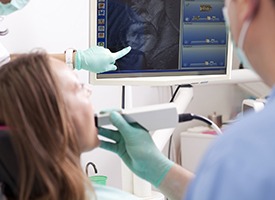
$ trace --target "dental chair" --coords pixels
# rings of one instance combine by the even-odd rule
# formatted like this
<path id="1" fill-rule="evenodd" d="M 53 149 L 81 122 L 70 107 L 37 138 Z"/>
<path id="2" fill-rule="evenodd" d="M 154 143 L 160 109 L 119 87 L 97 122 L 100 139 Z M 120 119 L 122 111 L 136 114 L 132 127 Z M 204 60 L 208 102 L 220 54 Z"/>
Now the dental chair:
<path id="1" fill-rule="evenodd" d="M 18 179 L 19 175 L 18 170 L 18 165 L 16 157 L 16 155 L 12 146 L 12 145 L 9 134 L 7 131 L 0 131 L 0 188 L 0 198 L 1 196 L 1 190 L 4 195 L 9 199 L 17 199 L 18 191 Z"/>

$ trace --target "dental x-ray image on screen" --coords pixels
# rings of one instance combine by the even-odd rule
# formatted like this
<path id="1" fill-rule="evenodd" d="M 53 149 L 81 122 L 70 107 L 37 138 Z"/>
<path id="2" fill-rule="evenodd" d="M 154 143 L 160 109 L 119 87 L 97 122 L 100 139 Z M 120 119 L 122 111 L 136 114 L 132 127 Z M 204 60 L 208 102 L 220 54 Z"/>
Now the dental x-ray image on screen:
<path id="1" fill-rule="evenodd" d="M 232 52 L 229 36 L 226 31 L 225 21 L 222 12 L 223 0 L 214 0 L 210 1 L 206 0 L 97 0 L 97 45 L 109 48 L 113 53 L 129 46 L 133 47 L 130 53 L 116 62 L 118 70 L 95 75 L 94 82 L 108 82 L 114 84 L 118 81 L 126 84 L 140 84 L 137 82 L 146 80 L 153 83 L 151 85 L 166 85 L 176 83 L 186 83 L 198 80 L 202 82 L 207 82 L 209 78 L 218 79 L 228 79 L 230 75 Z M 165 83 L 170 79 L 172 83 Z M 152 82 L 159 82 L 155 84 Z"/>
<path id="2" fill-rule="evenodd" d="M 126 0 L 122 1 L 116 0 L 108 0 L 108 15 L 107 20 L 108 24 L 107 29 L 107 47 L 112 51 L 116 51 L 121 49 L 121 47 L 132 46 L 132 51 L 125 58 L 118 61 L 117 63 L 119 70 L 145 70 L 168 69 L 178 69 L 179 57 L 179 45 L 180 23 L 180 1 L 171 1 L 167 4 L 168 0 Z"/>

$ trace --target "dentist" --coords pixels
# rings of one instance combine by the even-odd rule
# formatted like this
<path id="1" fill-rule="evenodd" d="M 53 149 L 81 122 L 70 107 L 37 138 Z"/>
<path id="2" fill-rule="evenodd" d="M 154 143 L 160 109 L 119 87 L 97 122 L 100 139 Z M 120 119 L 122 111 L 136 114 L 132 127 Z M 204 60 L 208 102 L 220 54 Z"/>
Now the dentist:
<path id="1" fill-rule="evenodd" d="M 158 151 L 148 132 L 137 125 L 129 124 L 124 120 L 120 114 L 116 112 L 112 112 L 110 116 L 111 121 L 118 128 L 118 132 L 101 128 L 99 131 L 100 134 L 113 140 L 116 143 L 101 142 L 101 147 L 114 152 L 118 154 L 131 170 L 151 183 L 170 199 L 201 200 L 252 200 L 275 199 L 275 113 L 275 23 L 275 0 L 225 0 L 225 6 L 223 10 L 226 22 L 230 29 L 235 45 L 236 50 L 241 61 L 245 67 L 250 67 L 254 69 L 268 86 L 274 87 L 269 97 L 268 102 L 262 111 L 248 114 L 233 124 L 218 138 L 207 152 L 202 161 L 197 171 L 195 176 L 180 166 L 173 163 Z"/>

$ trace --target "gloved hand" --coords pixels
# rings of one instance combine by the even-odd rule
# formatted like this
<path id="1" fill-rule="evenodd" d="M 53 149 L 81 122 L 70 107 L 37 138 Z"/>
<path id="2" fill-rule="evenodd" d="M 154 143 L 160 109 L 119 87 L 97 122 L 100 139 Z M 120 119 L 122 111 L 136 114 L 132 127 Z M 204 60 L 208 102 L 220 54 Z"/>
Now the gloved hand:
<path id="1" fill-rule="evenodd" d="M 75 64 L 75 68 L 81 70 L 79 69 L 84 69 L 92 72 L 99 73 L 108 71 L 115 70 L 118 68 L 114 65 L 116 60 L 124 56 L 130 52 L 131 48 L 132 47 L 127 47 L 117 52 L 113 53 L 108 49 L 100 46 L 94 46 L 86 50 L 78 50 L 76 53 Z"/>
<path id="2" fill-rule="evenodd" d="M 103 128 L 99 128 L 99 134 L 110 139 L 114 141 L 115 143 L 105 141 L 101 141 L 101 148 L 117 153 L 122 159 L 129 168 L 136 174 L 142 178 L 148 181 L 156 187 L 158 187 L 174 163 L 171 161 L 160 152 L 154 143 L 150 135 L 147 131 L 137 124 L 129 124 L 118 112 L 112 111 L 110 114 L 110 119 L 113 125 L 117 127 L 118 131 L 111 130 Z"/>

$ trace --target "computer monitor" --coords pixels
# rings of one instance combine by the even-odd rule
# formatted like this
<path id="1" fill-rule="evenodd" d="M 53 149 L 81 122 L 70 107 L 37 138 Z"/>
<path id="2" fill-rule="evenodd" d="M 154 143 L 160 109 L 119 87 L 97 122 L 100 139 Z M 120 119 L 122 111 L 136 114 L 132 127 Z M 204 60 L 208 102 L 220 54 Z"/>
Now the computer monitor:
<path id="1" fill-rule="evenodd" d="M 230 36 L 227 32 L 222 10 L 224 4 L 224 0 L 125 0 L 97 0 L 97 45 L 106 47 L 114 52 L 118 51 L 128 46 L 132 47 L 131 52 L 116 62 L 117 70 L 98 74 L 91 74 L 91 81 L 94 84 L 121 85 L 165 85 L 194 84 L 207 83 L 219 80 L 229 79 L 232 66 L 232 45 L 230 41 Z"/>

